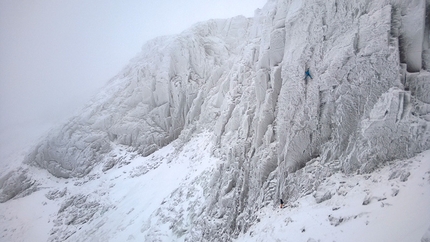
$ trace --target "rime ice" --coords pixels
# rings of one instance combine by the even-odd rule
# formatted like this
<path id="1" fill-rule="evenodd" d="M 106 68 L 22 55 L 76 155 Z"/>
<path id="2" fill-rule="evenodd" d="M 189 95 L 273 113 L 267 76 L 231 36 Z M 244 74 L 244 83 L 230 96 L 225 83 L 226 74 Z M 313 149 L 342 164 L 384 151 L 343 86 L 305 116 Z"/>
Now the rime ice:
<path id="1" fill-rule="evenodd" d="M 193 241 L 197 239 L 228 241 L 246 232 L 259 219 L 256 212 L 273 204 L 281 198 L 290 205 L 312 193 L 321 205 L 330 201 L 336 193 L 346 195 L 352 188 L 339 185 L 339 191 L 330 191 L 324 181 L 336 174 L 367 174 L 400 159 L 408 159 L 430 148 L 430 121 L 429 24 L 425 19 L 428 4 L 425 0 L 403 1 L 328 1 L 270 0 L 263 9 L 257 10 L 254 18 L 237 17 L 225 20 L 211 20 L 197 24 L 177 36 L 160 37 L 145 44 L 141 51 L 83 111 L 58 130 L 51 133 L 26 157 L 25 164 L 45 169 L 56 178 L 87 179 L 101 168 L 107 173 L 134 162 L 118 158 L 116 151 L 119 146 L 137 156 L 148 156 L 174 142 L 179 152 L 201 133 L 210 134 L 211 155 L 217 164 L 208 165 L 202 173 L 196 175 L 194 182 L 189 182 L 163 193 L 167 198 L 158 209 L 150 212 L 139 232 L 147 240 L 167 240 L 171 238 Z M 20 170 L 1 179 L 2 202 L 38 184 L 29 170 Z M 77 241 L 91 233 L 69 231 L 77 221 L 90 224 L 94 216 L 68 217 L 62 211 L 57 219 L 70 226 L 57 225 L 52 241 L 70 236 Z M 70 194 L 62 206 L 79 214 L 81 210 L 73 207 L 73 202 L 79 200 L 75 207 L 84 206 L 97 207 L 93 212 L 102 218 L 101 212 L 117 205 L 99 202 L 95 197 Z M 166 163 L 147 163 L 132 174 L 146 176 Z M 362 214 L 344 217 L 329 217 L 329 221 L 337 226 Z M 10 179 L 25 179 L 22 186 L 11 185 Z M 366 204 L 380 198 L 366 193 Z M 179 162 L 172 152 L 168 162 Z M 105 221 L 98 228 L 106 232 Z M 128 240 L 142 237 L 134 234 Z M 305 76 L 308 69 L 312 78 Z"/>

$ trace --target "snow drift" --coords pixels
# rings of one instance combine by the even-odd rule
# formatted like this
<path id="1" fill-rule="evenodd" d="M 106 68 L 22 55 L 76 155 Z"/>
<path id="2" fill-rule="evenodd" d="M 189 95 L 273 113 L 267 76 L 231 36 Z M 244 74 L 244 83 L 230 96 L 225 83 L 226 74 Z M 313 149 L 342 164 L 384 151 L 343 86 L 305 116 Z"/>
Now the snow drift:
<path id="1" fill-rule="evenodd" d="M 322 180 L 338 171 L 368 173 L 392 160 L 409 158 L 430 148 L 430 85 L 429 24 L 426 17 L 430 2 L 422 0 L 404 1 L 375 1 L 269 0 L 263 9 L 256 11 L 254 18 L 237 17 L 225 20 L 210 20 L 196 25 L 177 36 L 160 37 L 144 45 L 141 52 L 107 86 L 83 111 L 60 129 L 53 132 L 26 157 L 25 163 L 45 169 L 55 176 L 63 178 L 84 177 L 101 164 L 104 171 L 114 168 L 120 162 L 109 155 L 118 145 L 125 145 L 131 151 L 147 156 L 175 140 L 185 144 L 193 134 L 208 131 L 213 134 L 213 155 L 222 160 L 205 185 L 212 192 L 205 195 L 206 202 L 199 209 L 181 217 L 172 231 L 179 237 L 229 240 L 246 231 L 256 218 L 255 210 L 282 199 L 289 202 L 316 191 Z M 4 202 L 36 184 L 23 170 L 0 179 L 1 201 Z M 10 179 L 26 180 L 21 187 L 11 186 Z M 310 164 L 317 164 L 311 176 L 302 169 Z M 149 224 L 146 232 L 150 238 L 158 238 L 153 230 Z M 186 202 L 186 198 L 172 194 L 180 204 Z M 159 212 L 155 216 L 161 218 L 170 216 Z M 305 77 L 305 70 L 309 70 L 313 78 Z"/>

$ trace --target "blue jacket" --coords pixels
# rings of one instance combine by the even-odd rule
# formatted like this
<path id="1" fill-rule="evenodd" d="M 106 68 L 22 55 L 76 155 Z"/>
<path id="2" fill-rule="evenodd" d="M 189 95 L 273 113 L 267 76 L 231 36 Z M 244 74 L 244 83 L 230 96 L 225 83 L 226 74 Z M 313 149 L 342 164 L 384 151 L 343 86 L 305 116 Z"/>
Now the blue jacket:
<path id="1" fill-rule="evenodd" d="M 307 77 L 311 77 L 309 78 L 313 79 L 310 73 L 310 72 L 308 68 L 305 72 L 305 80 Z"/>

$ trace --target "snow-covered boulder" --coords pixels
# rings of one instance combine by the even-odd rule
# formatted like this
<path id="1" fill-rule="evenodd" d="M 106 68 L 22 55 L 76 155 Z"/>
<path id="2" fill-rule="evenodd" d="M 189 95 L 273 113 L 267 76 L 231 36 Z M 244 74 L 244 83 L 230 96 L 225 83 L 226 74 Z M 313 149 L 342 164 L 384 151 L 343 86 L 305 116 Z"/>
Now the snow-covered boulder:
<path id="1" fill-rule="evenodd" d="M 21 194 L 26 192 L 31 193 L 30 189 L 31 190 L 36 189 L 35 185 L 35 181 L 28 177 L 25 170 L 18 170 L 12 171 L 0 178 L 0 203 L 5 202 Z"/>

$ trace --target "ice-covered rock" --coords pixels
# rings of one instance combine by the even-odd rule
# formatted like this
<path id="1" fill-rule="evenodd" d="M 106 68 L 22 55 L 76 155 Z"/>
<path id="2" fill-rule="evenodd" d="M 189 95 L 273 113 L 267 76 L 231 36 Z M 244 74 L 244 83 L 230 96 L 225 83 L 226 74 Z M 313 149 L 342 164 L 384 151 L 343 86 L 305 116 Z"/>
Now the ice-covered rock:
<path id="1" fill-rule="evenodd" d="M 96 217 L 100 216 L 104 213 L 110 209 L 110 207 L 100 203 L 89 195 L 78 194 L 67 198 L 61 205 L 57 217 L 54 221 L 54 226 L 51 231 L 51 235 L 49 239 L 50 242 L 65 241 L 85 224 L 90 222 Z"/>
<path id="2" fill-rule="evenodd" d="M 319 191 L 315 193 L 314 196 L 317 203 L 320 203 L 330 199 L 332 196 L 331 192 L 329 191 Z"/>
<path id="3" fill-rule="evenodd" d="M 87 174 L 95 164 L 104 161 L 105 154 L 111 151 L 111 142 L 122 144 L 132 147 L 141 154 L 145 156 L 166 145 L 178 137 L 186 124 L 193 123 L 198 119 L 201 112 L 201 106 L 208 91 L 220 81 L 221 75 L 226 75 L 227 67 L 232 64 L 228 56 L 241 54 L 239 47 L 245 40 L 244 35 L 250 20 L 244 17 L 239 17 L 227 20 L 212 20 L 208 22 L 198 24 L 189 30 L 177 36 L 161 37 L 149 42 L 143 47 L 142 51 L 119 75 L 112 79 L 103 92 L 98 95 L 88 107 L 84 109 L 82 114 L 73 118 L 62 128 L 53 132 L 46 140 L 42 141 L 26 159 L 27 163 L 34 164 L 44 168 L 57 177 L 79 177 Z M 221 101 L 223 93 L 219 92 L 219 96 Z"/>
<path id="4" fill-rule="evenodd" d="M 46 195 L 45 193 L 46 198 L 50 199 L 48 200 L 53 200 L 64 197 L 65 196 L 67 192 L 67 188 L 65 188 L 61 190 L 56 189 L 58 190 L 53 190 L 49 191 Z"/>
<path id="5" fill-rule="evenodd" d="M 223 160 L 208 179 L 200 179 L 199 185 L 206 192 L 200 197 L 206 199 L 205 203 L 196 202 L 190 212 L 171 210 L 152 215 L 154 220 L 174 222 L 174 235 L 191 240 L 201 239 L 210 241 L 215 238 L 226 241 L 246 231 L 257 218 L 255 211 L 282 198 L 287 204 L 306 194 L 314 193 L 324 179 L 336 172 L 370 172 L 388 161 L 410 157 L 421 151 L 430 149 L 430 74 L 428 70 L 429 24 L 425 17 L 430 4 L 424 0 L 403 1 L 395 0 L 374 1 L 296 0 L 269 0 L 263 9 L 256 11 L 255 18 L 238 17 L 226 20 L 212 20 L 198 24 L 176 36 L 161 37 L 147 43 L 123 71 L 111 80 L 105 90 L 79 115 L 41 142 L 26 159 L 27 163 L 47 169 L 54 176 L 67 178 L 85 176 L 100 162 L 105 172 L 116 164 L 108 154 L 119 144 L 146 156 L 176 139 L 184 144 L 193 133 L 207 130 L 213 134 L 215 146 L 213 154 Z M 185 193 L 194 191 L 192 187 L 180 189 L 171 196 L 178 203 L 185 202 Z M 143 229 L 149 238 L 157 238 L 158 229 L 146 223 Z M 316 196 L 320 202 L 329 198 L 330 191 Z M 143 166 L 136 176 L 143 175 L 152 167 Z M 171 219 L 169 213 L 181 214 L 179 218 Z M 305 76 L 308 69 L 312 77 Z M 183 232 L 192 227 L 192 232 Z"/>
<path id="6" fill-rule="evenodd" d="M 414 0 L 405 2 L 403 1 L 397 1 L 400 3 L 394 3 L 399 7 L 393 10 L 398 12 L 393 20 L 402 22 L 399 29 L 399 35 L 400 53 L 401 61 L 407 63 L 407 70 L 411 72 L 419 72 L 422 67 L 423 61 L 422 57 L 424 44 L 428 43 L 428 32 L 426 30 L 426 23 L 426 6 L 428 3 L 424 0 Z M 424 36 L 426 32 L 427 36 Z M 396 19 L 397 17 L 401 19 Z"/>
<path id="7" fill-rule="evenodd" d="M 30 193 L 32 192 L 31 188 L 36 189 L 35 185 L 36 181 L 27 176 L 26 170 L 18 169 L 20 170 L 15 170 L 10 172 L 4 176 L 0 178 L 0 203 L 5 202 L 13 198 L 22 193 L 26 192 Z"/>

